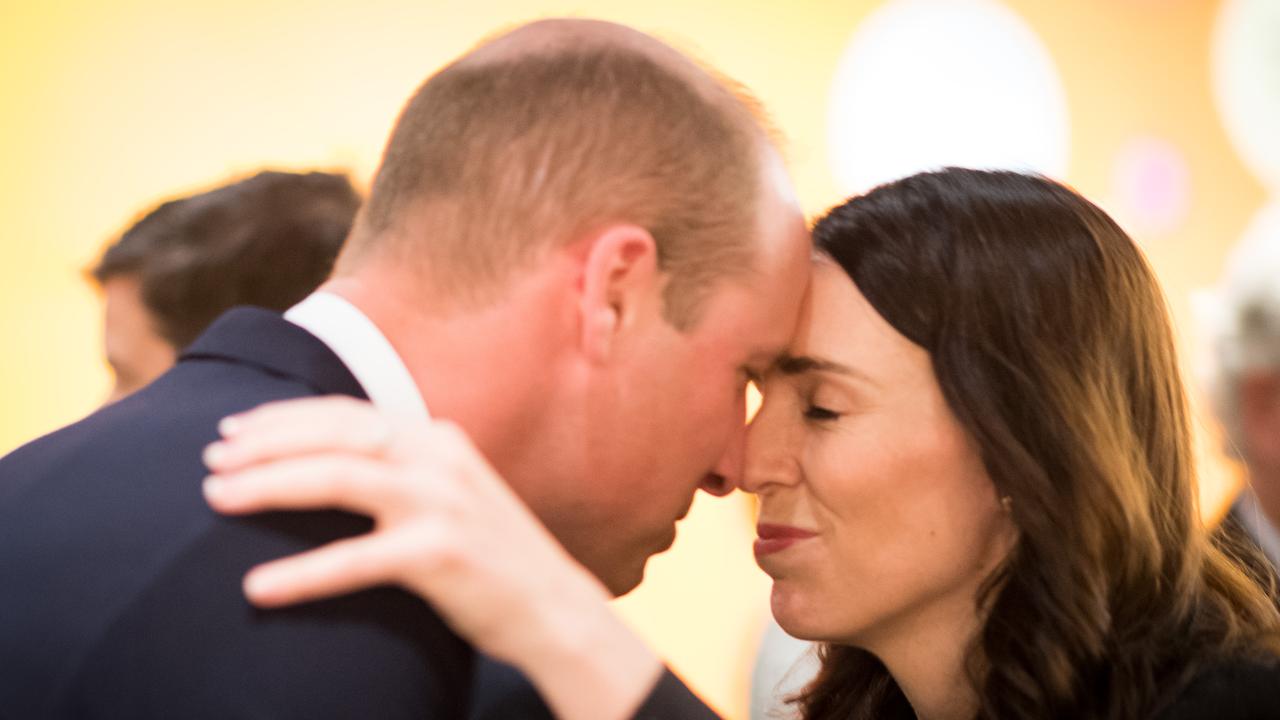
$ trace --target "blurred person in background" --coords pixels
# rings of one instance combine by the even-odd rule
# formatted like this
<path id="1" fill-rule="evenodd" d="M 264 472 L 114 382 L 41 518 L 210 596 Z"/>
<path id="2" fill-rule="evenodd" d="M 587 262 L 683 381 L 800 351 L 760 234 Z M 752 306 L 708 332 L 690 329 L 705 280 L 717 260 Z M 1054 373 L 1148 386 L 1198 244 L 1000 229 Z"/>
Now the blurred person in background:
<path id="1" fill-rule="evenodd" d="M 1249 236 L 1232 251 L 1217 291 L 1201 298 L 1212 306 L 1206 312 L 1212 338 L 1212 365 L 1214 369 L 1210 393 L 1224 433 L 1226 453 L 1243 462 L 1246 469 L 1246 483 L 1224 522 L 1234 529 L 1241 530 L 1264 551 L 1274 568 L 1280 568 L 1280 237 L 1260 232 Z"/>
<path id="2" fill-rule="evenodd" d="M 812 682 L 820 669 L 818 654 L 821 645 L 790 636 L 779 626 L 775 618 L 769 615 L 759 642 L 750 680 L 750 695 L 749 710 L 751 720 L 778 720 L 795 716 L 795 710 L 789 707 L 789 699 L 796 695 Z"/>
<path id="3" fill-rule="evenodd" d="M 312 291 L 328 276 L 362 200 L 346 175 L 321 172 L 302 173 L 265 171 L 194 195 L 166 201 L 145 214 L 106 249 L 90 272 L 104 298 L 104 350 L 115 381 L 108 401 L 114 401 L 145 386 L 173 365 L 178 355 L 220 315 L 234 306 L 249 305 L 283 312 Z"/>
<path id="4" fill-rule="evenodd" d="M 1265 591 L 1263 558 L 1223 552 L 1199 519 L 1190 419 L 1165 300 L 1142 251 L 1105 212 L 1061 184 L 1032 175 L 953 168 L 894 181 L 836 207 L 816 224 L 810 293 L 791 344 L 760 378 L 764 403 L 749 428 L 741 471 L 725 479 L 760 498 L 756 561 L 773 579 L 771 611 L 788 634 L 822 643 L 820 674 L 797 699 L 806 720 L 1077 718 L 1120 720 L 1251 720 L 1280 717 L 1280 616 Z M 624 717 L 647 662 L 624 626 L 595 621 L 604 602 L 492 469 L 474 454 L 435 457 L 429 427 L 390 427 L 367 406 L 321 398 L 273 404 L 232 418 L 212 464 L 207 496 L 214 508 L 232 514 L 341 506 L 373 516 L 377 530 L 361 538 L 256 568 L 245 581 L 251 600 L 270 608 L 384 583 L 409 588 L 436 605 L 467 638 L 525 670 L 566 720 Z M 586 677 L 615 702 L 582 714 L 571 704 Z M 669 705 L 654 718 L 700 717 L 693 707 Z M 581 652 L 602 643 L 620 649 L 611 655 Z"/>

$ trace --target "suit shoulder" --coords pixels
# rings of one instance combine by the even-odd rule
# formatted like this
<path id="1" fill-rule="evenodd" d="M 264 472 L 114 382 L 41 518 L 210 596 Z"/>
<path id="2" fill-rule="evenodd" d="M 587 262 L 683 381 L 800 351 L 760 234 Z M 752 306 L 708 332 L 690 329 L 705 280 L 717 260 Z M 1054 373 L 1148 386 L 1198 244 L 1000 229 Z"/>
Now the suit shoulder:
<path id="1" fill-rule="evenodd" d="M 262 610 L 250 606 L 241 593 L 241 577 L 252 565 L 367 529 L 366 519 L 332 511 L 217 519 L 189 541 L 111 620 L 86 654 L 67 693 L 75 717 L 233 717 L 247 714 L 274 717 L 460 717 L 465 703 L 472 662 L 470 649 L 422 602 L 402 591 L 384 588 L 284 609 Z M 164 692 L 142 692 L 141 682 Z"/>
<path id="2" fill-rule="evenodd" d="M 1197 720 L 1203 718 L 1214 718 L 1218 720 L 1258 720 L 1280 718 L 1280 657 L 1246 657 L 1227 660 L 1211 664 L 1195 674 L 1169 706 L 1158 716 L 1159 720 Z"/>

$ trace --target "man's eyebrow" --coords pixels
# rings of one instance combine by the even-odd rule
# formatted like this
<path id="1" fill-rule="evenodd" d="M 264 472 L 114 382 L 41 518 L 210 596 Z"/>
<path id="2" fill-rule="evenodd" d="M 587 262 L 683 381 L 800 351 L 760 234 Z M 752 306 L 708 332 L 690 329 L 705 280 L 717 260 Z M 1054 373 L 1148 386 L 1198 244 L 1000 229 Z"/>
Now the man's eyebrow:
<path id="1" fill-rule="evenodd" d="M 873 385 L 877 384 L 862 372 L 838 362 L 820 357 L 783 354 L 777 358 L 774 364 L 775 369 L 784 375 L 796 375 L 814 372 L 824 372 L 848 376 Z"/>
<path id="2" fill-rule="evenodd" d="M 776 366 L 780 359 L 787 356 L 787 345 L 784 344 L 772 347 L 759 349 L 752 353 L 750 357 L 750 362 L 770 367 Z"/>

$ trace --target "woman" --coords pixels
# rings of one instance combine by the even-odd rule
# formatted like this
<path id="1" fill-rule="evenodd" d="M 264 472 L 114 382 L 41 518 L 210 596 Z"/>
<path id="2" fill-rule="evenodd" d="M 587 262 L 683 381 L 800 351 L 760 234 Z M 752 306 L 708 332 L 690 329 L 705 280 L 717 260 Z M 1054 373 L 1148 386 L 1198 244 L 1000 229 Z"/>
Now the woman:
<path id="1" fill-rule="evenodd" d="M 1190 430 L 1166 312 L 1155 280 L 1135 245 L 1103 212 L 1059 184 L 1019 174 L 950 170 L 894 182 L 834 210 L 815 227 L 815 243 L 834 262 L 817 265 L 811 292 L 815 317 L 799 335 L 793 353 L 820 359 L 783 362 L 782 371 L 845 364 L 855 375 L 816 371 L 771 379 L 752 450 L 758 474 L 748 471 L 744 487 L 762 494 L 762 523 L 770 518 L 773 493 L 785 498 L 794 475 L 806 502 L 839 540 L 805 558 L 764 557 L 761 564 L 774 576 L 773 609 L 781 625 L 796 635 L 829 641 L 821 674 L 800 699 L 807 718 L 909 716 L 908 702 L 921 717 L 1152 717 L 1172 701 L 1167 717 L 1183 717 L 1175 698 L 1189 678 L 1254 669 L 1275 659 L 1276 612 L 1250 577 L 1207 542 L 1196 520 Z"/>
<path id="2" fill-rule="evenodd" d="M 1101 211 L 1060 184 L 1017 173 L 949 169 L 892 182 L 833 210 L 814 227 L 818 251 L 807 309 L 792 347 L 762 382 L 765 403 L 750 432 L 742 488 L 761 497 L 757 561 L 774 578 L 772 608 L 781 626 L 796 636 L 825 642 L 820 676 L 797 699 L 805 718 L 1101 718 L 1280 717 L 1280 700 L 1271 690 L 1280 679 L 1280 619 L 1254 573 L 1209 543 L 1197 520 L 1188 417 L 1164 303 L 1154 278 L 1134 243 Z M 519 543 L 521 557 L 541 570 L 525 575 L 512 565 L 488 575 L 509 606 L 566 604 L 578 618 L 599 618 L 600 597 L 581 580 L 547 582 L 550 565 L 561 581 L 583 575 L 533 532 Z M 572 714 L 573 666 L 583 655 L 531 643 L 495 641 L 484 648 L 525 668 L 559 712 Z M 486 635 L 495 624 L 528 622 L 528 613 L 476 615 L 474 595 L 446 588 L 421 591 L 468 636 Z M 280 504 L 242 497 L 212 501 L 221 510 L 240 513 Z M 635 645 L 618 623 L 592 626 L 621 648 Z M 418 589 L 412 567 L 379 576 Z M 348 589 L 376 580 L 367 569 L 335 587 Z M 501 514 L 504 534 L 521 522 L 507 504 Z M 624 712 L 635 696 L 619 690 L 617 707 Z M 506 500 L 491 492 L 486 509 Z M 409 513 L 400 497 L 394 515 Z"/>

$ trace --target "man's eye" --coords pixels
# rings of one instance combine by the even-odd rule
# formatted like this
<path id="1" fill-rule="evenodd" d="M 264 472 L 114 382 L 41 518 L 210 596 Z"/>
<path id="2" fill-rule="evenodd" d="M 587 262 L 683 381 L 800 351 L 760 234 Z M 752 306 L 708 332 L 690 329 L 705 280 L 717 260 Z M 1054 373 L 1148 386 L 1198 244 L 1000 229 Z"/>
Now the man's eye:
<path id="1" fill-rule="evenodd" d="M 831 421 L 839 418 L 840 414 L 836 412 L 820 406 L 809 404 L 804 411 L 804 417 L 809 420 L 816 421 Z"/>

